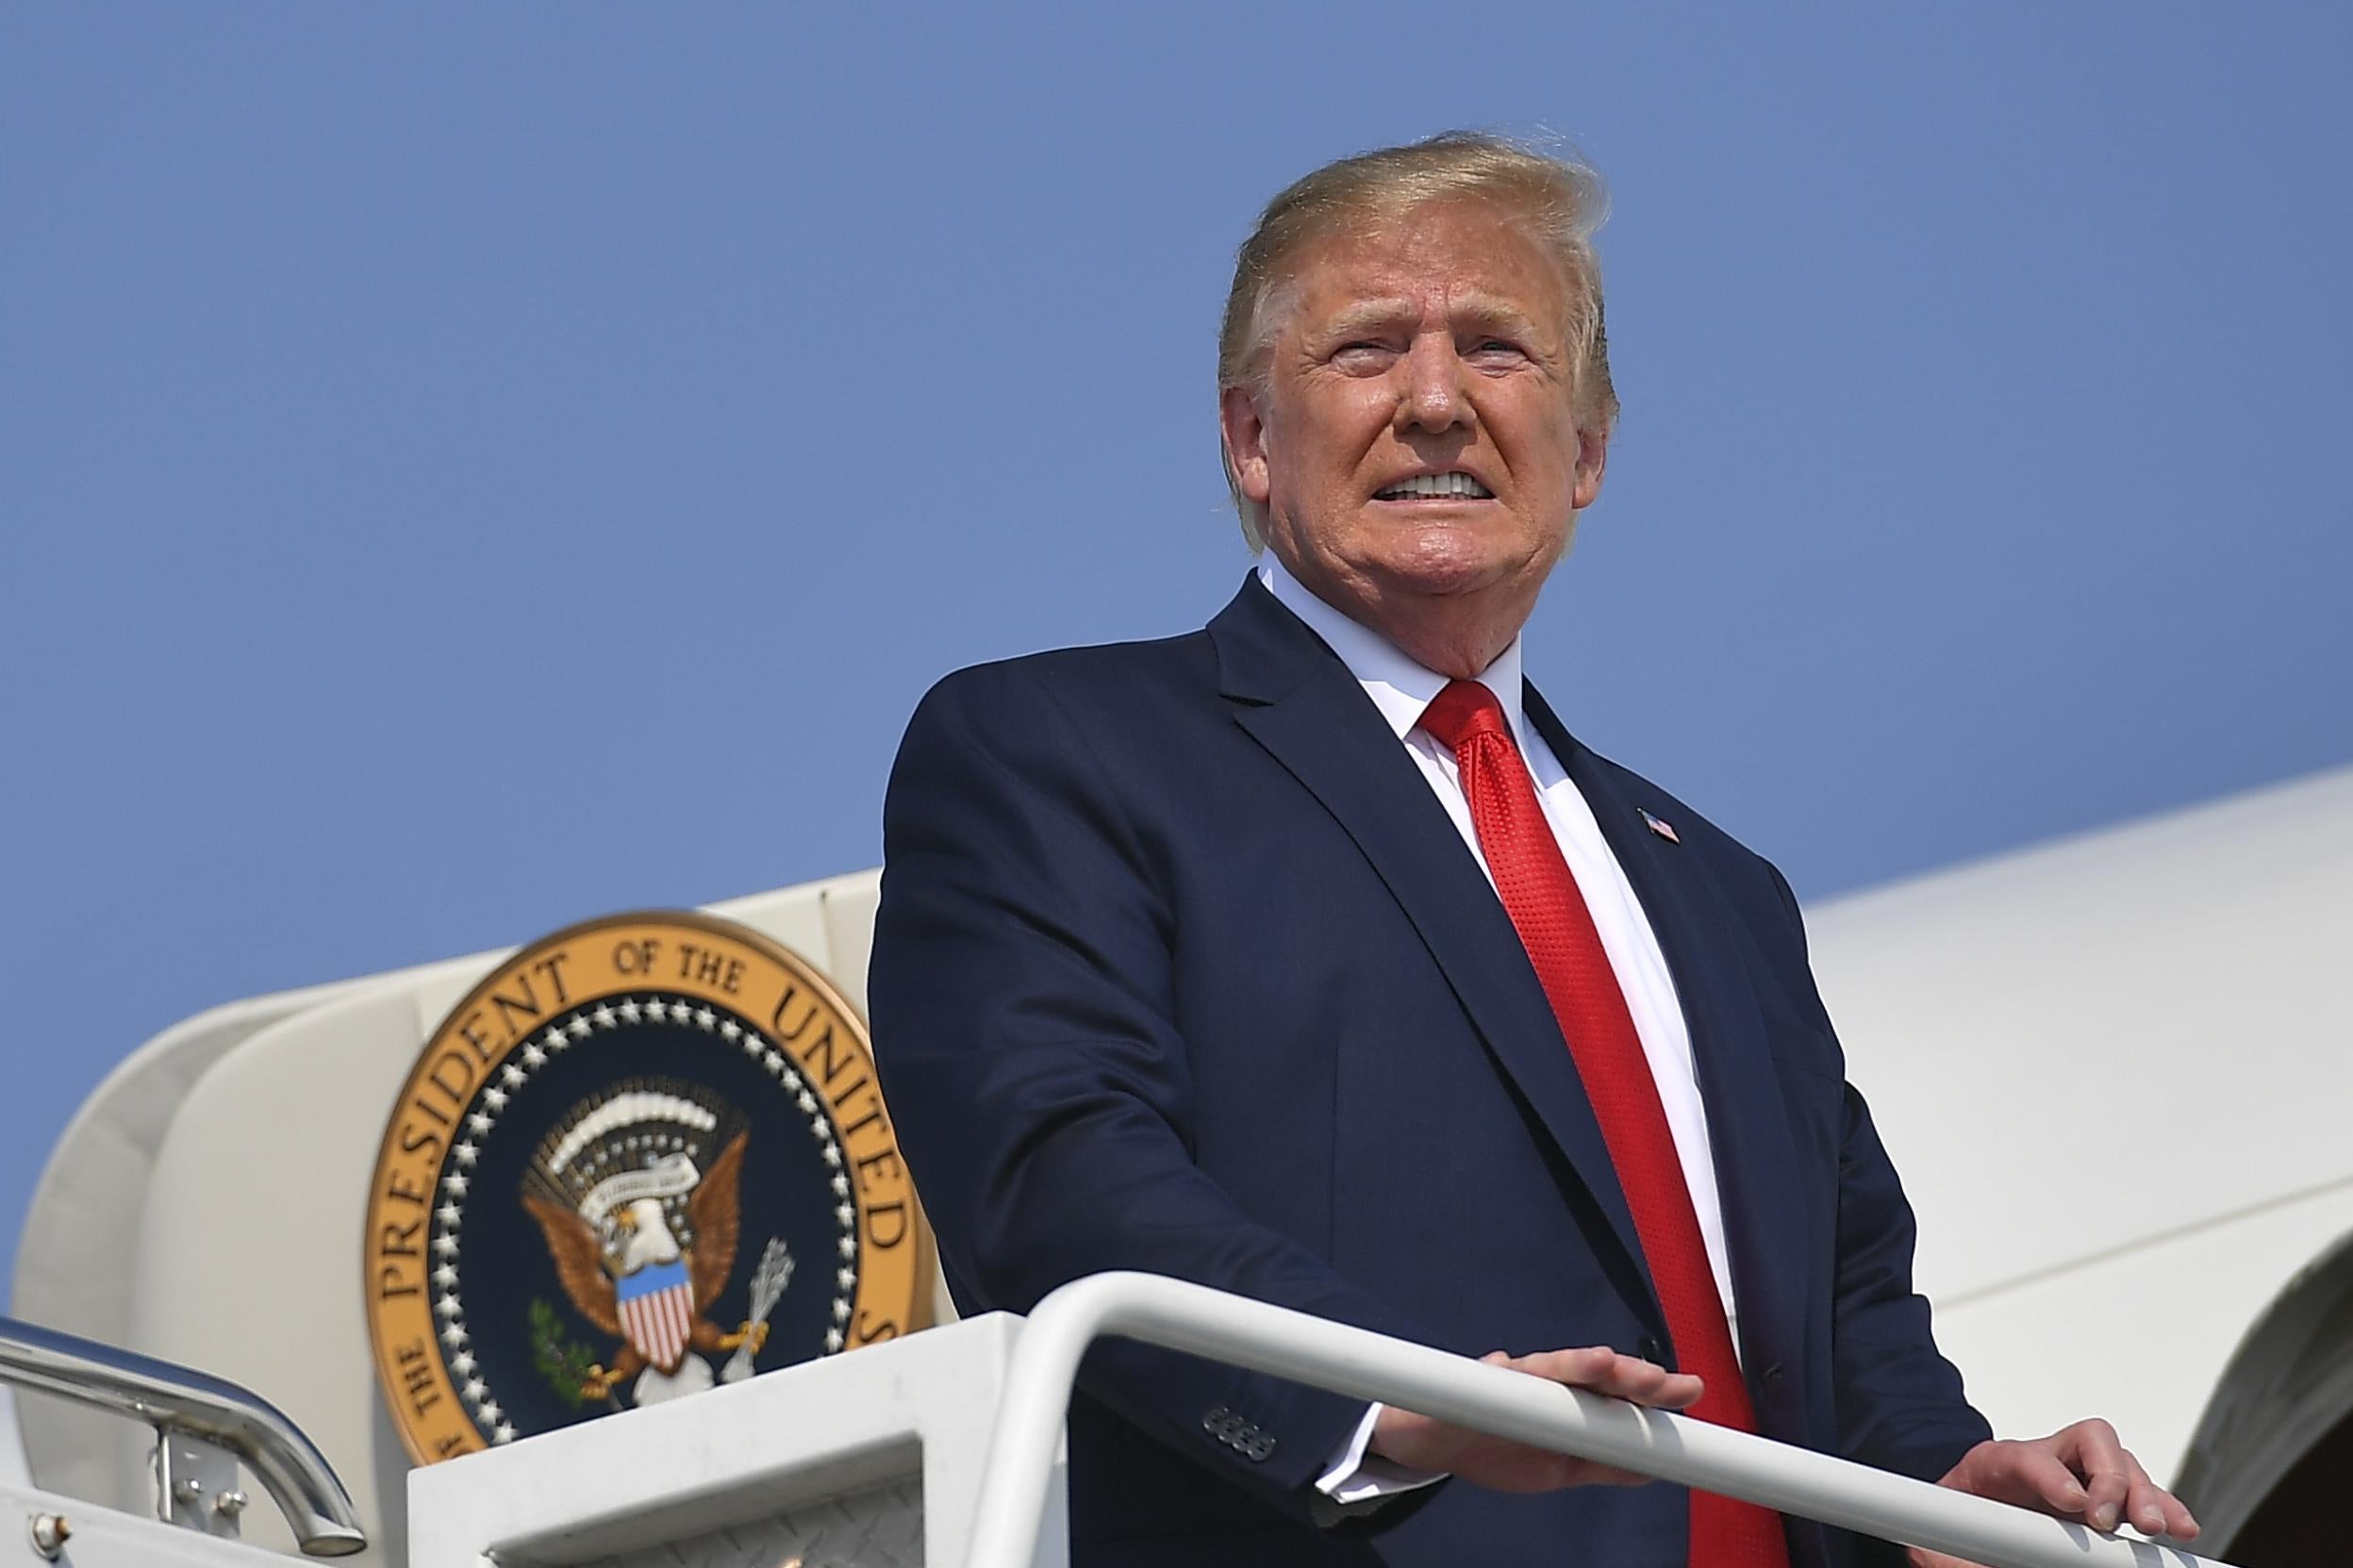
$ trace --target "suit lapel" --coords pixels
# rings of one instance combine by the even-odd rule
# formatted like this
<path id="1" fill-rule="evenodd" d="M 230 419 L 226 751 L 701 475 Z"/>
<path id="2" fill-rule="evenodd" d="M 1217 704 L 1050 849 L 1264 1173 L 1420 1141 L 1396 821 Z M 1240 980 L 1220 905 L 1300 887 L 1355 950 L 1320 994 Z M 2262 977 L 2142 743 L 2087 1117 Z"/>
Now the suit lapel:
<path id="1" fill-rule="evenodd" d="M 1526 709 L 1586 800 L 1648 917 L 1673 977 L 1688 1031 L 1706 1116 L 1733 1279 L 1745 1370 L 1753 1386 L 1765 1366 L 1795 1358 L 1803 1340 L 1805 1278 L 1792 1261 L 1794 1234 L 1802 1230 L 1804 1207 L 1781 1091 L 1737 933 L 1699 854 L 1653 832 L 1642 814 L 1647 807 L 1672 817 L 1671 801 L 1633 800 L 1612 770 L 1575 741 L 1531 685 L 1525 691 Z"/>
<path id="2" fill-rule="evenodd" d="M 1235 720 L 1312 794 L 1350 834 L 1414 925 L 1493 1055 L 1542 1122 L 1604 1214 L 1629 1262 L 1648 1279 L 1632 1222 L 1599 1130 L 1546 997 L 1501 904 L 1427 784 L 1343 663 L 1253 579 L 1210 626 L 1225 695 L 1236 701 Z"/>

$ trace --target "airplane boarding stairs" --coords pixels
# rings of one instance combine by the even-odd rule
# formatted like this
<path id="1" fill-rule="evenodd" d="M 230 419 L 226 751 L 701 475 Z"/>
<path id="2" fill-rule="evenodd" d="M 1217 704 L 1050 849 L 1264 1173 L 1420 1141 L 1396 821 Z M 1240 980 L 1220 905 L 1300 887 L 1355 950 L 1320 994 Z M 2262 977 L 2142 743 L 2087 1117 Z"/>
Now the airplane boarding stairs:
<path id="1" fill-rule="evenodd" d="M 2047 1431 L 2097 1409 L 2207 1524 L 2207 1539 L 2250 1563 L 2340 1563 L 2338 1504 L 2353 1457 L 2353 1172 L 2341 1129 L 2353 1081 L 2344 952 L 2353 941 L 2353 767 L 1937 874 L 1807 910 L 1815 968 L 1882 1137 L 1900 1150 L 1922 1240 L 1914 1282 L 1936 1305 L 1936 1334 L 1997 1430 Z M 1250 1303 L 1144 1310 L 1085 1284 L 1071 1307 L 954 1327 L 944 1293 L 882 1323 L 911 1331 L 838 1359 L 804 1346 L 796 1365 L 669 1406 L 619 1414 L 420 1471 L 395 1407 L 424 1398 L 397 1365 L 372 1378 L 372 1296 L 359 1263 L 389 1110 L 475 990 L 556 938 L 223 1004 L 174 1024 L 122 1061 L 65 1125 L 25 1215 L 10 1296 L 14 1315 L 258 1389 L 335 1466 L 367 1542 L 346 1568 L 627 1562 L 633 1568 L 966 1560 L 988 1456 L 1019 1470 L 1004 1496 L 1039 1484 L 1037 1448 L 1060 1433 L 1061 1374 L 1020 1371 L 1071 1329 L 1152 1336 L 1244 1312 L 1209 1352 L 1408 1402 L 1571 1447 L 1611 1433 L 1639 1435 L 1661 1475 L 1820 1488 L 1812 1506 L 1781 1490 L 1750 1494 L 1799 1513 L 1920 1497 L 1798 1455 L 1790 1476 L 1666 1418 L 1589 1410 L 1566 1393 L 1404 1346 L 1342 1351 L 1345 1330 L 1286 1324 Z M 154 1519 L 153 1401 L 102 1412 L 7 1354 L 19 1399 L 0 1386 L 0 1494 L 25 1522 L 0 1527 L 0 1568 L 179 1561 L 252 1566 L 297 1551 L 303 1532 L 261 1498 L 266 1483 L 201 1447 L 171 1455 L 183 1524 L 238 1525 L 224 1494 L 252 1491 L 239 1543 Z M 807 966 L 853 1015 L 863 999 L 880 875 L 869 870 L 659 916 L 728 922 Z M 2060 1556 L 1977 1554 L 1982 1560 L 2099 1562 L 2103 1549 L 2033 1519 L 2019 1527 Z M 995 1562 L 1020 1561 L 1025 1501 L 988 1515 Z M 2047 1193 L 2102 1192 L 2096 1227 Z M 2034 1157 L 1987 1163 L 1986 1128 Z M 2144 1545 L 2105 1557 L 2151 1564 L 2190 1560 Z M 1270 1343 L 1341 1360 L 1259 1362 Z M 515 1315 L 534 1287 L 505 1282 Z"/>
<path id="2" fill-rule="evenodd" d="M 646 1407 L 418 1470 L 409 1477 L 406 1568 L 1064 1568 L 1062 1420 L 1081 1354 L 1099 1336 L 1120 1335 L 1442 1416 L 1459 1423 L 2004 1568 L 2197 1568 L 2208 1560 L 2178 1547 L 2110 1535 L 1777 1444 L 1564 1388 L 1462 1358 L 1157 1276 L 1108 1273 L 1060 1289 L 1026 1318 L 999 1312 L 752 1378 L 688 1400 Z M 309 1555 L 344 1556 L 367 1544 L 342 1486 L 301 1430 L 256 1395 L 194 1371 L 0 1318 L 0 1379 L 155 1427 L 159 1517 L 149 1518 L 3 1481 L 0 1500 L 24 1525 L 0 1533 L 0 1568 L 266 1568 L 285 1556 L 240 1541 L 240 1467 L 257 1477 Z"/>

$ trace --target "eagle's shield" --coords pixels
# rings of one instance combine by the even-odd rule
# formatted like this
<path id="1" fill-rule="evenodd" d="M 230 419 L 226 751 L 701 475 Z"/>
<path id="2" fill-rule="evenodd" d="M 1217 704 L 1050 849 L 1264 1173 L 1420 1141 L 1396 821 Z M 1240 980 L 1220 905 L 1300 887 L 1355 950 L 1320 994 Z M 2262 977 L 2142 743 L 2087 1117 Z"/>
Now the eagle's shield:
<path id="1" fill-rule="evenodd" d="M 620 1323 L 628 1341 L 643 1354 L 650 1364 L 665 1373 L 673 1372 L 683 1358 L 695 1318 L 691 1279 L 685 1259 L 642 1267 L 616 1283 Z"/>

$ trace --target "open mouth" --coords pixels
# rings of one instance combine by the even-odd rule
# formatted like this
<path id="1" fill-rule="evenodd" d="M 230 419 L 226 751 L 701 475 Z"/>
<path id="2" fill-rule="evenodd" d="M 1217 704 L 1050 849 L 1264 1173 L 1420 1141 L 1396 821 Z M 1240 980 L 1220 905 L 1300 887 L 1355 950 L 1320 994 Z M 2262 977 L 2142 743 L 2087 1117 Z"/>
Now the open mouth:
<path id="1" fill-rule="evenodd" d="M 1381 501 L 1406 501 L 1427 499 L 1493 499 L 1493 493 L 1476 479 L 1460 470 L 1443 473 L 1415 475 L 1376 491 L 1374 499 Z"/>

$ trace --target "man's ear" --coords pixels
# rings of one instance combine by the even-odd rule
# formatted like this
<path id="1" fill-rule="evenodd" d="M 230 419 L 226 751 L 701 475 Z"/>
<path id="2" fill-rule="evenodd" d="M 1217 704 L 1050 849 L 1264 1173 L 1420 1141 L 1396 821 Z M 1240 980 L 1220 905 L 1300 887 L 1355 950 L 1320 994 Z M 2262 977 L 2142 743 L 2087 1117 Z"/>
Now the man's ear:
<path id="1" fill-rule="evenodd" d="M 1581 422 L 1578 433 L 1579 448 L 1571 509 L 1582 511 L 1597 500 L 1601 486 L 1611 431 L 1607 425 L 1593 425 Z"/>
<path id="2" fill-rule="evenodd" d="M 1219 394 L 1220 421 L 1226 459 L 1236 487 L 1244 498 L 1261 506 L 1268 504 L 1270 496 L 1266 425 L 1253 394 L 1245 388 L 1229 387 Z"/>

